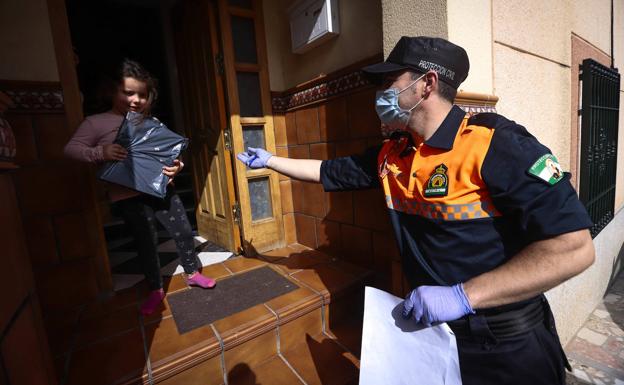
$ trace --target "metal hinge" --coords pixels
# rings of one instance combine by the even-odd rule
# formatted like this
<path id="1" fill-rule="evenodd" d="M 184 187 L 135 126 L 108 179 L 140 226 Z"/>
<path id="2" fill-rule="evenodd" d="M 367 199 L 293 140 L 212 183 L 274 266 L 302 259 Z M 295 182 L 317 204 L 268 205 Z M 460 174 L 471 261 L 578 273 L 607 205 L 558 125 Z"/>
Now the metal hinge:
<path id="1" fill-rule="evenodd" d="M 236 224 L 240 226 L 241 222 L 241 209 L 240 204 L 238 201 L 232 205 L 232 209 L 233 219 Z"/>
<path id="2" fill-rule="evenodd" d="M 224 130 L 223 136 L 224 140 L 224 145 L 227 151 L 232 151 L 233 146 L 232 145 L 232 134 L 231 129 L 227 128 L 225 129 Z"/>
<path id="3" fill-rule="evenodd" d="M 219 75 L 223 75 L 224 73 L 224 58 L 222 53 L 217 53 L 219 54 L 215 55 L 215 64 Z"/>

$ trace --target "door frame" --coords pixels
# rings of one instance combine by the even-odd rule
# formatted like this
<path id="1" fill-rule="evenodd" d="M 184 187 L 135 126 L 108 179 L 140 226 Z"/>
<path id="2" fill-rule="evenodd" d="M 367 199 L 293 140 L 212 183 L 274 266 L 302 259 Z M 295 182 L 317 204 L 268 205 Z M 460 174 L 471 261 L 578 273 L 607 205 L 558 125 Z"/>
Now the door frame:
<path id="1" fill-rule="evenodd" d="M 67 127 L 72 135 L 84 118 L 82 110 L 82 104 L 73 50 L 65 0 L 46 0 L 51 32 L 62 93 Z M 93 230 L 95 234 L 96 246 L 94 252 L 96 279 L 101 292 L 113 291 L 112 273 L 110 267 L 108 252 L 103 227 L 102 217 L 98 202 L 95 172 L 92 167 L 87 167 L 90 181 L 88 201 L 94 214 L 97 228 Z"/>

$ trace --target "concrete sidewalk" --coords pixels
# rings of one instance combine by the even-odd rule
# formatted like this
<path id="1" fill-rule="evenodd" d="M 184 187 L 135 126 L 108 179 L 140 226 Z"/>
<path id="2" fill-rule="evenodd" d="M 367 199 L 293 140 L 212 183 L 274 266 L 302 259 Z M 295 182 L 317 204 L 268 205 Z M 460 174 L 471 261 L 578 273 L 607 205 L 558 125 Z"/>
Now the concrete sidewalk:
<path id="1" fill-rule="evenodd" d="M 605 385 L 624 385 L 624 272 L 621 272 L 601 302 L 590 315 L 583 326 L 565 348 L 566 353 L 573 368 L 573 373 L 567 373 L 567 385 L 586 385 L 590 384 Z"/>

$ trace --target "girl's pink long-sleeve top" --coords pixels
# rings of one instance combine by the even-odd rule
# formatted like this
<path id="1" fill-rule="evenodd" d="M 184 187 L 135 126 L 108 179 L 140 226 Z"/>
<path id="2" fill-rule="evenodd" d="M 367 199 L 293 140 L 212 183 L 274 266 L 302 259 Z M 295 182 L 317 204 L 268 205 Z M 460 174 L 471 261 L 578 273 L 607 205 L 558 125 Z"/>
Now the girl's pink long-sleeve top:
<path id="1" fill-rule="evenodd" d="M 64 154 L 69 158 L 80 161 L 97 164 L 104 161 L 103 154 L 103 146 L 113 143 L 124 117 L 109 111 L 104 113 L 88 116 L 80 125 L 64 149 Z M 139 192 L 114 183 L 106 183 L 108 197 L 113 202 L 139 195 Z"/>

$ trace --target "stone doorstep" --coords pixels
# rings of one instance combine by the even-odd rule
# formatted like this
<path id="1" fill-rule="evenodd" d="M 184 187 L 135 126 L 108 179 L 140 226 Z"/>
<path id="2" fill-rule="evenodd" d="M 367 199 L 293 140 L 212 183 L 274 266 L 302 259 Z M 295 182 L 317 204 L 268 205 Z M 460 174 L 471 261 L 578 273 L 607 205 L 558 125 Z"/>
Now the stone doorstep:
<path id="1" fill-rule="evenodd" d="M 328 334 L 323 335 L 327 344 L 337 337 L 331 333 L 328 314 L 338 314 L 342 317 L 349 316 L 338 310 L 332 310 L 332 303 L 350 305 L 357 301 L 341 300 L 352 295 L 359 295 L 366 280 L 371 277 L 372 273 L 350 264 L 340 261 L 322 259 L 315 252 L 310 255 L 316 259 L 312 264 L 305 258 L 301 258 L 301 270 L 291 266 L 286 270 L 276 261 L 267 265 L 299 284 L 300 289 L 276 298 L 264 304 L 259 305 L 215 322 L 213 328 L 217 333 L 218 342 L 214 340 L 213 335 L 209 337 L 210 342 L 204 341 L 151 364 L 153 381 L 157 383 L 168 379 L 172 380 L 177 376 L 221 354 L 225 354 L 242 345 L 253 345 L 255 339 L 271 333 L 279 333 L 279 329 L 288 323 L 296 321 L 320 308 L 323 331 L 327 330 Z M 247 349 L 242 346 L 241 350 L 251 355 L 255 354 L 254 349 Z M 276 357 L 271 355 L 261 360 L 262 364 Z M 309 364 L 302 364 L 306 373 L 310 371 Z M 248 360 L 239 358 L 242 362 L 255 361 L 251 356 Z M 267 311 L 262 310 L 259 306 L 264 306 Z M 216 379 L 219 385 L 223 379 Z M 343 350 L 344 345 L 336 344 Z M 282 258 L 281 262 L 288 262 Z M 358 360 L 351 354 L 354 360 Z"/>

